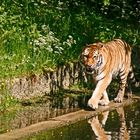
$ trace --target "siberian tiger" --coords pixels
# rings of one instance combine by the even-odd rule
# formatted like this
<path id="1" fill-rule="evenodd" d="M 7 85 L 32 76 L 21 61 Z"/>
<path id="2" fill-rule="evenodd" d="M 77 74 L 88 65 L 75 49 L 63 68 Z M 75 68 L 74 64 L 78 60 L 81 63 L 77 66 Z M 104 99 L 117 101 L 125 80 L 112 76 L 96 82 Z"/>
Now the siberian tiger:
<path id="1" fill-rule="evenodd" d="M 94 90 L 92 95 L 88 102 L 88 104 L 91 108 L 96 109 L 98 108 L 98 104 L 103 105 L 108 105 L 109 103 L 109 99 L 106 90 L 109 85 L 111 82 L 113 77 L 119 76 L 120 78 L 120 83 L 119 90 L 117 96 L 114 100 L 116 102 L 122 102 L 124 96 L 125 88 L 127 88 L 127 92 L 131 95 L 132 91 L 131 92 L 130 84 L 129 80 L 131 79 L 133 83 L 134 81 L 138 87 L 139 83 L 138 81 L 137 83 L 133 73 L 131 63 L 131 47 L 124 41 L 120 39 L 115 39 L 115 40 L 105 43 L 101 43 L 101 42 L 90 44 L 85 46 L 81 54 L 80 58 L 82 63 L 85 67 L 87 73 L 93 75 L 93 77 L 97 83 L 95 90 Z"/>

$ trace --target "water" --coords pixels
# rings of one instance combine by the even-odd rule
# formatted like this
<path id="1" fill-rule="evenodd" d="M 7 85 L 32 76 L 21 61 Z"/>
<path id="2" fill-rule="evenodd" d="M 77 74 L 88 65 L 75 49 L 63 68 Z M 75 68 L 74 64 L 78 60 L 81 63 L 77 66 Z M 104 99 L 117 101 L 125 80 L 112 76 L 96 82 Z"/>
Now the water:
<path id="1" fill-rule="evenodd" d="M 0 134 L 12 131 L 16 129 L 23 128 L 30 125 L 43 121 L 45 121 L 51 118 L 62 115 L 68 113 L 76 111 L 85 106 L 87 102 L 87 95 L 83 94 L 79 95 L 75 94 L 63 94 L 63 96 L 52 96 L 54 97 L 47 96 L 45 97 L 39 101 L 39 100 L 35 103 L 31 104 L 27 102 L 22 102 L 22 104 L 19 109 L 12 111 L 0 112 Z"/>
<path id="2" fill-rule="evenodd" d="M 133 104 L 126 107 L 121 108 L 117 108 L 117 109 L 109 112 L 109 111 L 102 113 L 95 117 L 91 118 L 87 120 L 81 121 L 71 125 L 65 126 L 61 128 L 50 130 L 45 132 L 41 132 L 35 135 L 28 138 L 24 138 L 24 140 L 80 140 L 95 140 L 93 139 L 106 140 L 140 140 L 140 102 L 138 102 Z M 23 103 L 22 109 L 18 110 L 5 112 L 0 114 L 0 133 L 3 133 L 15 130 L 16 129 L 23 128 L 32 124 L 39 123 L 37 122 L 45 121 L 51 118 L 65 114 L 71 112 L 73 112 L 85 107 L 87 103 L 88 98 L 86 94 L 64 94 L 64 96 L 56 97 L 49 97 L 43 98 L 43 102 L 42 100 L 34 104 Z"/>
<path id="3" fill-rule="evenodd" d="M 45 132 L 40 133 L 32 137 L 28 138 L 25 139 L 28 140 L 76 140 L 97 140 L 95 139 L 102 140 L 140 140 L 140 102 L 138 102 L 131 105 L 130 105 L 126 107 L 116 108 L 118 109 L 109 112 L 109 111 L 102 113 L 95 117 L 91 118 L 87 120 L 81 121 L 71 125 L 62 127 L 62 128 L 52 130 Z"/>

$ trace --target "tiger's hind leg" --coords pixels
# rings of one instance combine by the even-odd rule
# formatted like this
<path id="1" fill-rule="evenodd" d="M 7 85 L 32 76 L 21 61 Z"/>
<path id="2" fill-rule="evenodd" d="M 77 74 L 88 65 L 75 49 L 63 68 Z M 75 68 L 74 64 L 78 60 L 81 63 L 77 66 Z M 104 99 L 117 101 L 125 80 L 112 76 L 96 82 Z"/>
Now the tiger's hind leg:
<path id="1" fill-rule="evenodd" d="M 103 92 L 103 95 L 100 101 L 99 100 L 99 105 L 105 106 L 109 104 L 110 103 L 106 90 Z"/>
<path id="2" fill-rule="evenodd" d="M 127 71 L 124 71 L 120 72 L 120 85 L 119 90 L 117 96 L 114 100 L 116 102 L 121 103 L 122 102 L 124 97 L 125 89 L 127 82 L 128 72 Z"/>
<path id="3" fill-rule="evenodd" d="M 126 87 L 125 91 L 128 99 L 132 98 L 132 92 L 131 85 L 129 81 L 127 81 Z"/>
<path id="4" fill-rule="evenodd" d="M 126 93 L 128 98 L 132 98 L 132 91 L 131 86 L 133 85 L 135 87 L 139 87 L 140 83 L 138 79 L 136 79 L 133 71 L 133 67 L 131 65 L 130 70 L 127 81 L 126 88 Z"/>

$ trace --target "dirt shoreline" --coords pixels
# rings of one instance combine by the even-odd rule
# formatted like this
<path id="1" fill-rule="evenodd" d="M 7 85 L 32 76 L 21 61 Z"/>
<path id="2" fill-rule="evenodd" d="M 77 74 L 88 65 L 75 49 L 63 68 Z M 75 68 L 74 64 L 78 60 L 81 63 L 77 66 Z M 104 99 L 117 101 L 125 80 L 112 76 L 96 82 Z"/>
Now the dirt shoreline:
<path id="1" fill-rule="evenodd" d="M 80 121 L 91 118 L 92 117 L 97 115 L 102 112 L 109 110 L 114 110 L 116 108 L 123 106 L 127 106 L 133 104 L 135 102 L 136 102 L 140 101 L 140 96 L 135 96 L 131 99 L 124 100 L 124 102 L 122 103 L 116 103 L 112 102 L 108 105 L 110 106 L 100 106 L 98 110 L 95 111 L 91 110 L 86 110 L 82 109 L 78 111 L 70 113 L 64 115 L 49 119 L 48 121 L 45 121 L 35 124 L 29 126 L 24 128 L 14 130 L 10 132 L 5 133 L 0 135 L 0 140 L 13 140 L 20 139 L 25 137 L 29 137 L 30 136 L 38 133 L 42 131 L 45 131 L 53 129 L 62 127 L 63 126 L 72 124 L 77 122 Z"/>

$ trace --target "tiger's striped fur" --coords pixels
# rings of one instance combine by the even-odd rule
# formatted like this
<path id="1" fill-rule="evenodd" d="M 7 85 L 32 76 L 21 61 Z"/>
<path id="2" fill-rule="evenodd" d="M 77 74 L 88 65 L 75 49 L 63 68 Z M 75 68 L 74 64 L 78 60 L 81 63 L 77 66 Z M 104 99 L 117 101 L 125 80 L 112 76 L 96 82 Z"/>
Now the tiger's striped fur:
<path id="1" fill-rule="evenodd" d="M 132 79 L 134 83 L 136 81 L 132 70 L 131 61 L 131 47 L 124 41 L 120 39 L 115 39 L 115 40 L 105 43 L 100 43 L 100 42 L 87 45 L 86 46 L 83 50 L 81 54 L 81 60 L 86 69 L 86 72 L 93 75 L 93 77 L 97 82 L 96 88 L 93 92 L 92 97 L 88 100 L 88 105 L 94 109 L 98 108 L 98 104 L 104 105 L 108 105 L 109 101 L 108 96 L 106 90 L 109 85 L 111 82 L 113 77 L 119 76 L 120 78 L 120 85 L 119 90 L 117 96 L 114 100 L 116 101 L 114 102 L 122 102 L 124 96 L 125 88 L 127 88 L 127 92 L 128 92 L 130 96 L 132 92 L 131 91 L 129 79 Z M 127 77 L 129 76 L 130 78 Z M 138 81 L 137 84 L 138 86 Z"/>

